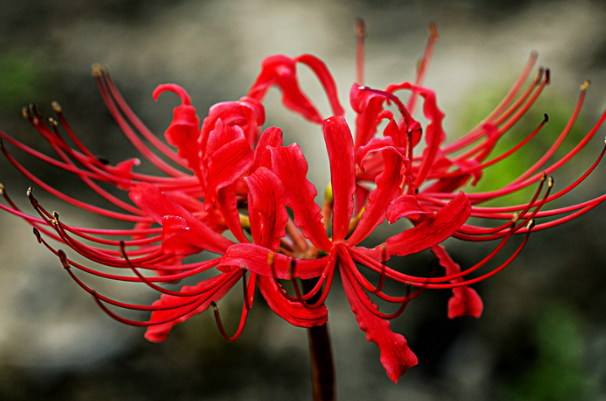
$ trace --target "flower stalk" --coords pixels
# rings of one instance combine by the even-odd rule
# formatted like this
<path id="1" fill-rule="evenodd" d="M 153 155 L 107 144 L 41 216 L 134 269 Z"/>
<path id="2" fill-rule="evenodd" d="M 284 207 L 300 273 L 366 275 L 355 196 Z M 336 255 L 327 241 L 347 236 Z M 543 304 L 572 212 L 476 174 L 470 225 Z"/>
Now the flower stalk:
<path id="1" fill-rule="evenodd" d="M 312 375 L 313 401 L 331 401 L 335 400 L 336 388 L 335 372 L 333 358 L 332 347 L 328 327 L 328 323 L 307 329 L 309 346 L 311 367 Z M 310 292 L 317 284 L 317 280 L 303 280 L 303 288 L 306 293 Z M 319 295 L 310 298 L 310 302 L 314 303 L 318 301 Z"/>

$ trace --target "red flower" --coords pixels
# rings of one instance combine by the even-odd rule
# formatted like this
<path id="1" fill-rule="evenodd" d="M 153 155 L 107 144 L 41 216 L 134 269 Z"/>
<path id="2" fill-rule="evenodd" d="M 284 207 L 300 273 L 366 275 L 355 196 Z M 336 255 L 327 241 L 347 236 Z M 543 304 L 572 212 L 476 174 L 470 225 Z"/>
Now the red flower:
<path id="1" fill-rule="evenodd" d="M 534 54 L 504 101 L 477 127 L 448 146 L 435 93 L 422 85 L 437 34 L 433 28 L 415 83 L 403 82 L 378 90 L 363 86 L 362 31 L 358 43 L 358 82 L 351 87 L 350 102 L 356 114 L 355 132 L 352 136 L 337 96 L 335 83 L 326 66 L 314 56 L 273 56 L 263 60 L 261 72 L 245 98 L 212 106 L 202 124 L 185 90 L 175 84 L 160 85 L 153 94 L 154 99 L 167 90 L 177 94 L 181 101 L 164 136 L 175 152 L 151 133 L 129 108 L 114 85 L 106 69 L 96 66 L 93 71 L 105 104 L 122 130 L 143 156 L 163 173 L 155 177 L 133 171 L 140 161 L 134 158 L 112 166 L 97 158 L 82 145 L 69 126 L 58 104 L 53 104 L 59 120 L 46 125 L 34 106 L 23 113 L 52 147 L 58 158 L 48 157 L 0 132 L 2 140 L 54 166 L 70 172 L 122 211 L 109 210 L 73 199 L 39 180 L 1 147 L 6 157 L 36 185 L 67 202 L 97 214 L 136 224 L 131 230 L 90 229 L 63 224 L 56 213 L 48 213 L 28 191 L 30 201 L 40 217 L 23 213 L 0 186 L 7 204 L 0 207 L 32 223 L 37 239 L 57 255 L 73 279 L 92 296 L 104 311 L 123 323 L 147 327 L 146 339 L 163 342 L 174 325 L 213 306 L 221 333 L 231 341 L 240 336 L 257 287 L 272 309 L 291 324 L 309 328 L 327 321 L 326 299 L 337 269 L 359 326 L 381 350 L 381 361 L 393 382 L 418 361 L 402 335 L 391 332 L 389 320 L 401 315 L 408 303 L 426 289 L 453 289 L 447 316 L 480 316 L 483 302 L 469 285 L 491 276 L 506 267 L 522 249 L 537 218 L 558 216 L 534 226 L 534 231 L 563 223 L 597 206 L 606 196 L 563 208 L 544 210 L 544 206 L 576 187 L 590 174 L 604 154 L 573 184 L 551 195 L 552 179 L 546 177 L 572 158 L 590 139 L 606 118 L 605 113 L 580 144 L 553 165 L 544 166 L 568 133 L 584 98 L 586 84 L 570 123 L 549 151 L 522 176 L 497 191 L 465 194 L 460 190 L 470 181 L 475 184 L 487 168 L 514 153 L 542 128 L 547 119 L 515 148 L 486 162 L 496 143 L 529 108 L 549 81 L 549 73 L 542 70 L 524 93 L 519 94 L 537 59 Z M 311 122 L 321 124 L 330 162 L 331 182 L 323 208 L 315 203 L 316 187 L 306 179 L 308 164 L 297 143 L 284 148 L 280 129 L 271 126 L 260 134 L 265 117 L 262 101 L 272 85 L 281 89 L 284 106 Z M 163 294 L 153 305 L 134 305 L 116 301 L 91 289 L 72 271 L 73 267 L 89 274 L 115 280 L 143 283 Z M 440 244 L 449 237 L 472 241 L 501 240 L 492 252 L 479 263 L 462 271 Z M 430 249 L 446 272 L 443 276 L 414 277 L 386 264 L 393 255 L 404 256 Z M 240 281 L 244 284 L 242 319 L 234 337 L 228 337 L 222 326 L 216 303 Z M 324 120 L 298 84 L 297 64 L 311 68 L 325 90 L 334 115 Z M 386 218 L 391 224 L 405 216 L 414 227 L 392 236 L 372 249 L 360 245 Z M 514 234 L 526 234 L 518 248 L 504 263 L 475 278 L 466 277 L 489 262 Z M 480 207 L 485 202 L 539 183 L 536 194 L 527 204 L 504 207 Z M 46 237 L 59 241 L 90 260 L 130 274 L 112 274 L 81 265 L 49 244 Z M 215 270 L 217 274 L 176 292 L 157 285 Z M 143 322 L 125 319 L 108 306 L 152 312 L 150 320 Z M 396 296 L 385 293 L 384 284 L 387 278 L 406 285 L 406 293 Z M 400 306 L 394 314 L 384 314 L 368 295 Z M 129 192 L 132 205 L 102 188 L 101 182 Z M 206 251 L 219 255 L 207 261 L 184 263 L 184 257 Z M 502 224 L 485 228 L 468 223 L 470 217 L 500 220 Z M 423 98 L 423 113 L 429 124 L 424 127 L 413 118 L 419 97 Z M 380 275 L 379 283 L 373 286 L 360 270 L 361 266 Z M 313 290 L 301 293 L 296 279 L 314 280 Z M 296 295 L 289 295 L 282 287 L 280 279 L 293 281 Z M 412 92 L 405 106 L 395 94 L 402 89 Z M 72 148 L 62 139 L 61 127 L 76 146 Z M 399 109 L 397 119 L 385 106 L 391 104 Z M 380 121 L 387 120 L 381 136 L 376 136 Z M 235 241 L 222 234 L 228 229 Z M 154 271 L 155 275 L 143 275 L 144 270 Z M 415 152 L 422 140 L 424 150 Z M 294 212 L 291 221 L 286 208 Z M 542 196 L 545 181 L 549 186 Z"/>

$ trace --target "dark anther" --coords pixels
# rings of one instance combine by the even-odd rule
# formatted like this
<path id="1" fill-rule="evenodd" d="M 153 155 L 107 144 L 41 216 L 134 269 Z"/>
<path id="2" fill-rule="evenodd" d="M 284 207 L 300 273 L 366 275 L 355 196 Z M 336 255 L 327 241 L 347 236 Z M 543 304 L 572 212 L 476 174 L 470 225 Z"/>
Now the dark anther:
<path id="1" fill-rule="evenodd" d="M 360 38 L 364 38 L 367 35 L 364 19 L 360 18 L 356 18 L 355 24 L 356 36 Z"/>
<path id="2" fill-rule="evenodd" d="M 544 116 L 544 121 L 545 123 L 549 121 L 549 118 L 547 113 L 545 113 Z"/>
<path id="3" fill-rule="evenodd" d="M 63 266 L 63 268 L 68 270 L 70 269 L 70 265 L 66 255 L 64 251 L 60 250 L 58 250 L 57 253 Z"/>
<path id="4" fill-rule="evenodd" d="M 106 157 L 99 155 L 95 155 L 95 157 L 101 164 L 105 165 L 109 165 L 110 163 L 110 162 Z"/>
<path id="5" fill-rule="evenodd" d="M 42 240 L 41 235 L 39 231 L 36 227 L 33 227 L 33 232 L 37 239 L 38 243 L 42 243 Z"/>

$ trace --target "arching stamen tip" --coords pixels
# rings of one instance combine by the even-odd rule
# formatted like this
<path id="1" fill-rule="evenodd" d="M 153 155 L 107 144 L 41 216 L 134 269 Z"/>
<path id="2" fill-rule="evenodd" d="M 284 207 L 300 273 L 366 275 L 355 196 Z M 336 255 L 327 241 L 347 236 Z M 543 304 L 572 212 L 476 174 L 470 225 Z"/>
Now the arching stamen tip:
<path id="1" fill-rule="evenodd" d="M 29 111 L 27 106 L 23 106 L 22 109 L 22 116 L 27 119 L 29 118 Z"/>
<path id="2" fill-rule="evenodd" d="M 553 187 L 554 183 L 554 178 L 551 176 L 549 176 L 548 181 L 548 187 L 551 188 Z"/>
<path id="3" fill-rule="evenodd" d="M 515 212 L 512 217 L 512 222 L 515 223 L 519 220 L 520 214 L 517 212 Z"/>
<path id="4" fill-rule="evenodd" d="M 219 308 L 219 307 L 215 301 L 211 301 L 210 305 L 211 305 L 215 312 L 218 312 Z"/>
<path id="5" fill-rule="evenodd" d="M 531 53 L 530 57 L 533 58 L 537 58 L 538 56 L 538 51 L 536 50 L 532 50 Z"/>
<path id="6" fill-rule="evenodd" d="M 541 173 L 541 181 L 545 181 L 547 178 L 546 174 L 544 173 L 545 172 Z"/>
<path id="7" fill-rule="evenodd" d="M 544 121 L 546 124 L 549 120 L 549 117 L 547 113 L 544 113 Z"/>
<path id="8" fill-rule="evenodd" d="M 33 189 L 33 187 L 29 187 L 26 193 L 28 197 L 28 198 L 33 199 L 33 193 L 32 195 Z"/>
<path id="9" fill-rule="evenodd" d="M 527 229 L 530 230 L 535 226 L 535 220 L 533 219 L 531 219 L 526 226 Z"/>
<path id="10" fill-rule="evenodd" d="M 581 91 L 585 91 L 591 83 L 590 80 L 586 80 L 581 86 L 581 88 L 580 86 Z"/>
<path id="11" fill-rule="evenodd" d="M 271 267 L 274 263 L 274 254 L 275 256 L 274 252 L 270 252 L 269 254 L 268 252 L 268 257 L 267 262 Z"/>
<path id="12" fill-rule="evenodd" d="M 100 64 L 96 63 L 92 65 L 91 70 L 93 76 L 96 77 L 101 77 L 103 74 L 104 73 L 108 72 L 107 66 Z"/>
<path id="13" fill-rule="evenodd" d="M 244 272 L 248 271 L 247 266 L 244 264 L 243 263 L 240 267 L 243 272 Z"/>
<path id="14" fill-rule="evenodd" d="M 59 213 L 55 211 L 53 211 L 52 214 L 54 218 L 54 219 L 58 221 L 59 219 Z"/>
<path id="15" fill-rule="evenodd" d="M 4 189 L 6 188 L 4 186 L 1 182 L 0 185 L 0 195 L 2 195 L 2 197 L 5 193 Z"/>
<path id="16" fill-rule="evenodd" d="M 70 269 L 70 265 L 67 259 L 67 257 L 64 251 L 63 250 L 59 250 L 58 249 L 57 254 L 59 257 L 62 264 L 63 268 L 67 270 Z"/>
<path id="17" fill-rule="evenodd" d="M 546 68 L 545 71 L 546 84 L 550 84 L 550 69 L 548 68 Z"/>
<path id="18" fill-rule="evenodd" d="M 49 117 L 48 120 L 50 124 L 54 127 L 57 127 L 58 126 L 58 122 L 54 119 L 55 118 Z"/>
<path id="19" fill-rule="evenodd" d="M 41 235 L 39 231 L 36 227 L 33 227 L 33 232 L 37 239 L 38 243 L 42 243 L 42 240 Z"/>
<path id="20" fill-rule="evenodd" d="M 355 23 L 356 36 L 359 38 L 363 38 L 365 37 L 367 33 L 365 25 L 365 22 L 363 18 L 356 18 Z"/>
<path id="21" fill-rule="evenodd" d="M 430 21 L 428 27 L 429 36 L 431 40 L 436 41 L 439 39 L 439 36 L 437 28 L 435 21 Z"/>
<path id="22" fill-rule="evenodd" d="M 58 102 L 54 101 L 51 104 L 51 105 L 55 112 L 59 114 L 60 113 L 62 112 L 62 109 Z"/>
<path id="23" fill-rule="evenodd" d="M 122 258 L 127 259 L 128 259 L 126 254 L 125 245 L 124 241 L 122 239 L 119 244 L 119 251 Z"/>

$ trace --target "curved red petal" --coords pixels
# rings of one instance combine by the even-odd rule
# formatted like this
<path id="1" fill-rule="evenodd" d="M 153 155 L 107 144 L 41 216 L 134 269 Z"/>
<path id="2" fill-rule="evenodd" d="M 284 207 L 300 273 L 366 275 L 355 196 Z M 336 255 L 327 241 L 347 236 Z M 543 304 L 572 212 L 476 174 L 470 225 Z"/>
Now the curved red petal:
<path id="1" fill-rule="evenodd" d="M 391 225 L 402 217 L 406 217 L 416 221 L 432 216 L 432 212 L 424 211 L 423 209 L 415 196 L 411 195 L 402 195 L 392 201 L 387 209 L 386 217 Z"/>
<path id="2" fill-rule="evenodd" d="M 255 148 L 253 162 L 249 171 L 252 173 L 260 167 L 266 167 L 271 169 L 271 154 L 268 147 L 283 147 L 283 134 L 282 130 L 276 127 L 268 127 L 262 134 Z"/>
<path id="3" fill-rule="evenodd" d="M 367 144 L 374 136 L 377 130 L 379 123 L 378 117 L 383 110 L 383 105 L 385 98 L 361 89 L 360 85 L 354 83 L 351 88 L 350 93 L 350 103 L 352 108 L 357 114 L 356 118 L 355 147 L 356 149 Z"/>
<path id="4" fill-rule="evenodd" d="M 305 64 L 313 71 L 320 81 L 325 91 L 330 103 L 334 116 L 342 116 L 345 112 L 339 101 L 336 84 L 326 65 L 318 58 L 312 55 L 304 54 L 295 58 L 295 61 Z"/>
<path id="5" fill-rule="evenodd" d="M 233 242 L 210 229 L 209 227 L 200 221 L 183 207 L 176 203 L 158 188 L 151 184 L 147 183 L 140 183 L 129 193 L 129 197 L 137 206 L 158 223 L 162 224 L 164 216 L 170 215 L 182 217 L 187 223 L 190 229 L 179 236 L 184 241 L 205 250 L 216 253 L 223 253 Z"/>
<path id="6" fill-rule="evenodd" d="M 248 96 L 257 100 L 262 101 L 270 88 L 275 85 L 279 87 L 282 92 L 282 101 L 285 107 L 300 114 L 309 121 L 317 123 L 322 123 L 322 118 L 315 107 L 301 90 L 299 86 L 296 74 L 296 64 L 294 60 L 284 55 L 275 55 L 266 58 L 262 61 L 260 74 L 248 93 Z"/>
<path id="7" fill-rule="evenodd" d="M 305 237 L 309 239 L 316 247 L 325 251 L 329 251 L 333 245 L 328 238 L 321 221 L 321 210 L 320 206 L 316 204 L 315 199 L 317 192 L 315 186 L 306 179 L 308 168 L 307 162 L 301 150 L 297 144 L 293 144 L 287 147 L 277 148 L 270 148 L 272 159 L 272 169 L 280 179 L 284 185 L 286 192 L 286 204 L 294 211 L 294 221 L 297 226 L 300 227 Z"/>
<path id="8" fill-rule="evenodd" d="M 269 277 L 287 280 L 291 278 L 291 263 L 293 259 L 280 253 L 275 253 L 267 248 L 253 244 L 235 244 L 226 250 L 218 266 L 219 270 L 224 271 L 232 270 L 233 267 L 242 267 L 261 276 Z M 327 256 L 319 259 L 312 259 L 296 260 L 297 264 L 294 274 L 296 278 L 307 279 L 318 277 L 322 274 L 329 257 Z M 273 268 L 270 263 L 270 259 L 273 263 Z"/>
<path id="9" fill-rule="evenodd" d="M 285 228 L 289 218 L 284 202 L 285 194 L 285 190 L 279 178 L 271 171 L 262 166 L 254 173 L 245 179 L 248 185 L 249 192 L 248 196 L 249 216 L 252 234 L 256 244 L 263 246 L 275 251 L 279 248 L 281 239 L 285 236 Z"/>
<path id="10" fill-rule="evenodd" d="M 467 286 L 452 288 L 453 295 L 450 299 L 448 305 L 448 317 L 452 319 L 456 317 L 469 316 L 479 318 L 483 310 L 483 302 L 475 290 Z M 431 249 L 438 259 L 440 265 L 446 269 L 446 275 L 452 275 L 460 272 L 460 266 L 454 262 L 443 246 L 439 245 L 435 245 Z M 450 282 L 460 282 L 464 278 L 458 278 Z"/>
<path id="11" fill-rule="evenodd" d="M 217 199 L 219 189 L 223 188 L 234 183 L 240 177 L 249 170 L 253 160 L 253 152 L 249 146 L 246 138 L 242 135 L 231 141 L 224 144 L 218 149 L 211 154 L 209 154 L 210 160 L 208 171 L 208 184 L 205 202 L 205 206 L 207 209 L 212 207 Z M 241 131 L 240 127 L 226 127 L 221 124 L 221 120 L 217 120 L 217 127 L 221 126 L 229 131 Z"/>
<path id="12" fill-rule="evenodd" d="M 375 314 L 368 310 L 359 298 L 353 286 L 358 284 L 351 281 L 346 272 L 341 269 L 341 277 L 345 293 L 359 326 L 366 334 L 366 340 L 375 343 L 379 347 L 381 354 L 381 362 L 386 370 L 389 377 L 394 383 L 409 369 L 418 364 L 418 360 L 416 356 L 409 348 L 406 340 L 402 335 L 392 332 L 390 328 L 390 322 L 384 319 L 379 318 Z"/>
<path id="13" fill-rule="evenodd" d="M 333 195 L 333 242 L 343 241 L 349 229 L 349 224 L 353 210 L 353 196 L 355 192 L 355 172 L 353 139 L 348 126 L 344 118 L 339 116 L 326 119 L 323 123 L 323 132 L 329 158 L 330 166 L 332 191 Z"/>
<path id="14" fill-rule="evenodd" d="M 471 212 L 471 204 L 464 193 L 460 192 L 456 197 L 433 216 L 425 220 L 416 226 L 391 237 L 386 240 L 388 254 L 402 256 L 422 251 L 447 239 L 460 227 L 466 222 Z"/>

